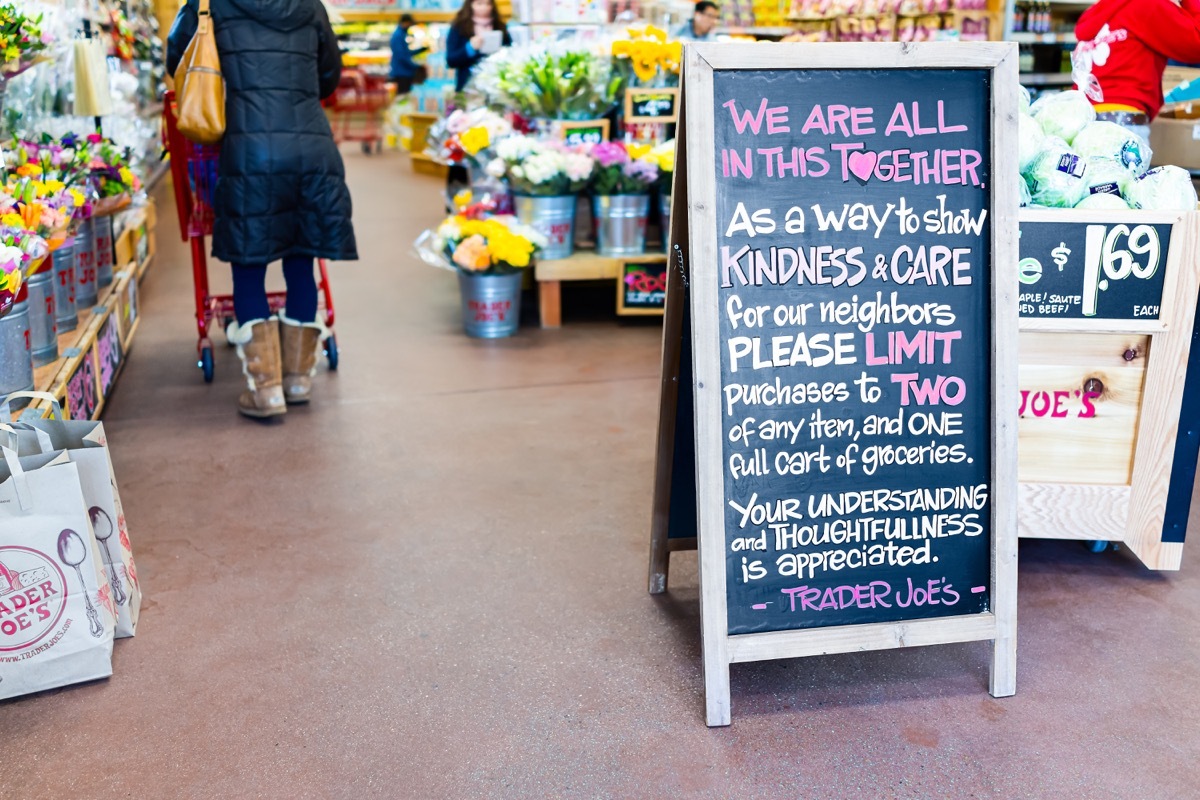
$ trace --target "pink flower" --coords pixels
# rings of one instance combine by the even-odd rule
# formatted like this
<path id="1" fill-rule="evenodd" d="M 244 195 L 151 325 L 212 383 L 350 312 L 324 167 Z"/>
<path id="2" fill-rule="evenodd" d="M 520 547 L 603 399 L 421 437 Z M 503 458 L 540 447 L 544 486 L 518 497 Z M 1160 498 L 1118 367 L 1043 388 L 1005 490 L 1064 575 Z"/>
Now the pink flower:
<path id="1" fill-rule="evenodd" d="M 629 162 L 629 157 L 623 144 L 616 142 L 601 142 L 593 147 L 591 152 L 592 156 L 601 166 L 605 168 L 620 164 L 625 164 Z"/>
<path id="2" fill-rule="evenodd" d="M 103 141 L 103 137 L 98 133 L 92 133 L 87 136 L 88 141 L 93 144 L 99 144 Z"/>

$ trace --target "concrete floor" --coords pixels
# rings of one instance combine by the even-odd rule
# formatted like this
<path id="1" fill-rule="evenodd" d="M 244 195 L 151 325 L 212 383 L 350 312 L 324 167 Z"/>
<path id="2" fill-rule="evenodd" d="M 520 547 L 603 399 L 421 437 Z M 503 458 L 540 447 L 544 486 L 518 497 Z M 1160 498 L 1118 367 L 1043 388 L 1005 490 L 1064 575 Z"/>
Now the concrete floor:
<path id="1" fill-rule="evenodd" d="M 988 648 L 978 644 L 741 665 L 732 668 L 733 727 L 710 730 L 704 726 L 695 555 L 675 554 L 670 594 L 656 600 L 645 593 L 660 327 L 587 313 L 577 292 L 566 297 L 564 329 L 544 332 L 529 324 L 512 340 L 486 343 L 462 336 L 454 276 L 419 264 L 407 252 L 416 233 L 438 219 L 437 180 L 413 175 L 401 155 L 368 157 L 346 148 L 362 261 L 333 268 L 342 368 L 317 377 L 315 402 L 272 427 L 241 420 L 233 410 L 240 376 L 233 351 L 218 349 L 217 381 L 206 387 L 195 367 L 189 262 L 169 203 L 161 207 L 160 255 L 144 286 L 144 322 L 106 419 L 146 598 L 138 638 L 117 642 L 112 679 L 0 704 L 4 749 L 1 798 L 933 798 L 1183 798 L 1200 796 L 1200 554 L 1188 553 L 1182 573 L 1151 574 L 1124 553 L 1093 555 L 1072 543 L 1022 543 L 1018 695 L 995 701 L 986 693 Z"/>

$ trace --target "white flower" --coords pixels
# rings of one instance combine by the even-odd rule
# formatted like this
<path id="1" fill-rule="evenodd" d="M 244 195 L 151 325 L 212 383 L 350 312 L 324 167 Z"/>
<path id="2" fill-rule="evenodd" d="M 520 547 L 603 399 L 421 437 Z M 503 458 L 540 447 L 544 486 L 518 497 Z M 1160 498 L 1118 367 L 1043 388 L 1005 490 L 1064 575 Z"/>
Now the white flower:
<path id="1" fill-rule="evenodd" d="M 485 172 L 490 176 L 496 178 L 502 178 L 506 171 L 506 164 L 502 158 L 497 157 L 488 162 L 485 168 Z"/>
<path id="2" fill-rule="evenodd" d="M 5 272 L 9 272 L 16 268 L 22 261 L 25 255 L 24 251 L 14 246 L 0 245 L 0 266 Z"/>
<path id="3" fill-rule="evenodd" d="M 573 182 L 577 182 L 585 180 L 591 175 L 594 167 L 594 161 L 588 156 L 580 154 L 570 153 L 564 156 L 566 176 Z"/>
<path id="4" fill-rule="evenodd" d="M 436 234 L 438 238 L 448 241 L 456 241 L 462 238 L 461 230 L 454 218 L 449 218 L 438 227 Z"/>

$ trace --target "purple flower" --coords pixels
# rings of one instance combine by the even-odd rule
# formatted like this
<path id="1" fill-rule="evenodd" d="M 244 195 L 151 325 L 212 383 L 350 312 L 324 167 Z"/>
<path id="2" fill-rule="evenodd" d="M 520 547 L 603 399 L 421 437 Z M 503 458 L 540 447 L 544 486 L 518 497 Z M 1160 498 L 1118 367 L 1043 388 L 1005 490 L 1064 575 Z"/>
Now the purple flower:
<path id="1" fill-rule="evenodd" d="M 620 164 L 629 164 L 629 157 L 623 145 L 616 142 L 601 142 L 593 147 L 592 152 L 592 156 L 601 166 L 605 168 Z"/>
<path id="2" fill-rule="evenodd" d="M 648 185 L 657 180 L 659 171 L 657 166 L 651 163 L 643 161 L 634 161 L 625 164 L 622 168 L 622 171 L 625 176 L 642 182 Z"/>

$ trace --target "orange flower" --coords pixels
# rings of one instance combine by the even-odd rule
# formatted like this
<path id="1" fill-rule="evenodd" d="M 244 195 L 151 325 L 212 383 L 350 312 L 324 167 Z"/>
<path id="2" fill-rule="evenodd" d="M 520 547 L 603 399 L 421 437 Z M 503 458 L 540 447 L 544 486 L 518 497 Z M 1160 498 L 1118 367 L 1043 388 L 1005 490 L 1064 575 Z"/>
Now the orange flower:
<path id="1" fill-rule="evenodd" d="M 486 270 L 491 264 L 487 243 L 483 236 L 477 234 L 469 237 L 460 242 L 453 252 L 452 259 L 454 263 L 468 271 L 479 271 Z"/>

